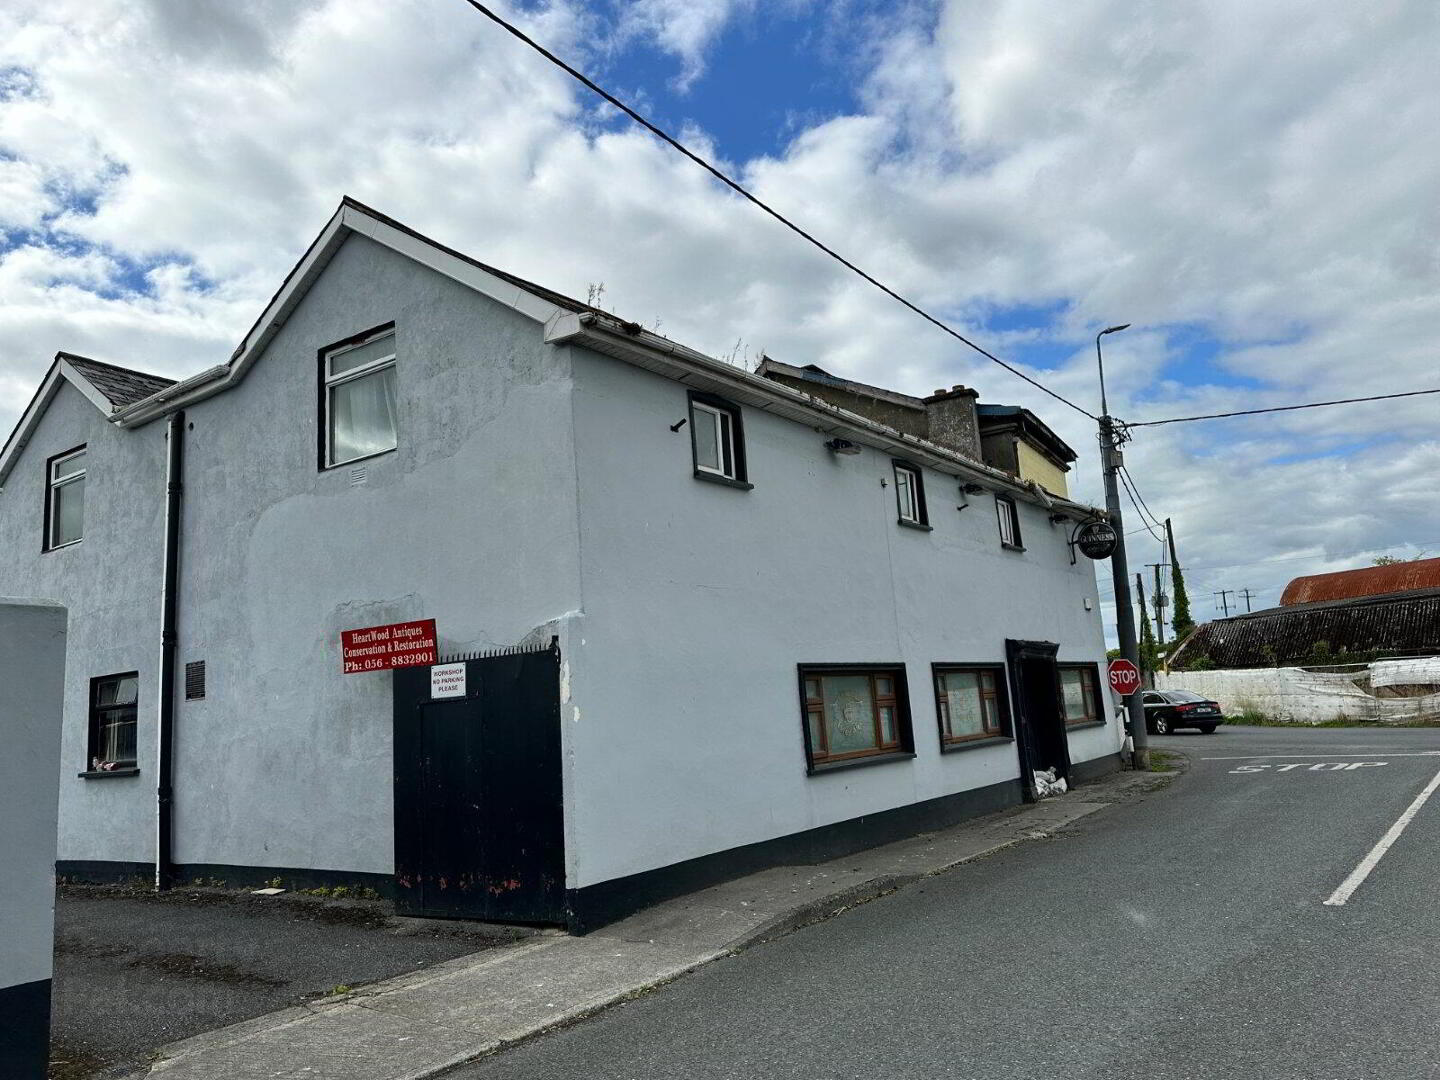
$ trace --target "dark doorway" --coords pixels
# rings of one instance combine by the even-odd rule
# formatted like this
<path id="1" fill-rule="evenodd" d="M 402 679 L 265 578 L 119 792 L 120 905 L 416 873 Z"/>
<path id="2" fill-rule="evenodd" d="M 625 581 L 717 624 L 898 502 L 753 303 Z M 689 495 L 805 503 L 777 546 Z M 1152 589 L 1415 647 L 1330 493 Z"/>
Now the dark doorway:
<path id="1" fill-rule="evenodd" d="M 466 659 L 464 696 L 432 700 L 430 667 L 405 668 L 394 671 L 395 869 L 397 911 L 409 915 L 560 924 L 566 921 L 559 699 L 559 652 L 554 646 L 549 650 Z"/>
<path id="2" fill-rule="evenodd" d="M 1053 769 L 1057 777 L 1071 782 L 1067 734 L 1060 702 L 1060 689 L 1056 655 L 1058 647 L 1055 643 L 1007 640 L 1007 648 L 1012 694 L 1015 734 L 1022 781 L 1028 801 L 1036 798 L 1034 772 Z"/>

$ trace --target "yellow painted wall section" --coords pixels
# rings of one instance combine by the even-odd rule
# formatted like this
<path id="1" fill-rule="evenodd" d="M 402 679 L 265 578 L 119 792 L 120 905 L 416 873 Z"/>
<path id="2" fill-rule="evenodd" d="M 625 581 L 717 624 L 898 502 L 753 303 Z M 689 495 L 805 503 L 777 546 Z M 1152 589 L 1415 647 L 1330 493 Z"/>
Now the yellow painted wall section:
<path id="1" fill-rule="evenodd" d="M 1035 481 L 1052 494 L 1068 498 L 1068 489 L 1065 471 L 1059 468 L 1046 457 L 1023 440 L 1017 440 L 1017 462 L 1021 479 Z"/>

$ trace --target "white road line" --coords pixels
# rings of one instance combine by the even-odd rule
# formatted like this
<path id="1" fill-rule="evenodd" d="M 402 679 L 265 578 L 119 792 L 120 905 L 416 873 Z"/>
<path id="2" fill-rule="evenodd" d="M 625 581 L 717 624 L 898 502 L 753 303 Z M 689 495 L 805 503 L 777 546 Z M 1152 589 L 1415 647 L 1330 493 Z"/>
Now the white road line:
<path id="1" fill-rule="evenodd" d="M 1273 759 L 1282 759 L 1292 760 L 1300 758 L 1308 759 L 1317 758 L 1370 758 L 1378 755 L 1388 757 L 1440 757 L 1440 751 L 1390 753 L 1378 748 L 1367 754 L 1287 754 L 1243 755 L 1211 757 L 1205 757 L 1200 760 L 1211 761 Z"/>
<path id="2" fill-rule="evenodd" d="M 1425 803 L 1440 785 L 1440 772 L 1437 773 L 1427 785 L 1335 892 L 1322 903 L 1329 906 L 1343 906 L 1352 894 L 1366 879 Z"/>

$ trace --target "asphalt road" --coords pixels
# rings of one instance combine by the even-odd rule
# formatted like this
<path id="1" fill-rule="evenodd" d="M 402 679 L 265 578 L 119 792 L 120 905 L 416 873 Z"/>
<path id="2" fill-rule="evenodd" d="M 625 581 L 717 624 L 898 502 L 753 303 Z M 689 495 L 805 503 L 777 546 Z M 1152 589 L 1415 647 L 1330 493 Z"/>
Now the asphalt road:
<path id="1" fill-rule="evenodd" d="M 381 904 L 335 904 L 300 897 L 258 898 L 243 892 L 181 888 L 160 898 L 142 891 L 66 888 L 57 899 L 53 1026 L 50 1076 L 61 1080 L 90 1076 L 102 1069 L 122 1073 L 148 1062 L 151 1052 L 163 1044 L 311 999 L 342 985 L 353 987 L 513 940 L 518 932 L 479 924 L 392 919 Z"/>
<path id="2" fill-rule="evenodd" d="M 640 999 L 451 1074 L 465 1080 L 707 1080 L 711 1078 L 925 1078 L 1163 1080 L 1407 1080 L 1440 1076 L 1440 944 L 1436 856 L 1440 848 L 1440 793 L 1426 803 L 1344 907 L 1324 904 L 1440 770 L 1440 730 L 1224 728 L 1210 737 L 1187 732 L 1153 741 L 1191 756 L 1190 770 L 1165 791 L 1093 814 L 1066 836 L 1000 853 L 705 968 Z"/>

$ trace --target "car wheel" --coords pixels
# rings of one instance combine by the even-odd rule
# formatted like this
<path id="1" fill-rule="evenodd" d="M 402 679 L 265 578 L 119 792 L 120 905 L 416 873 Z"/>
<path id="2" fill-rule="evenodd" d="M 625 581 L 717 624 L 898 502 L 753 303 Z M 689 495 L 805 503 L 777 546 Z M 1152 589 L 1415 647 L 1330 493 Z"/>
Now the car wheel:
<path id="1" fill-rule="evenodd" d="M 1171 729 L 1170 721 L 1163 717 L 1156 717 L 1152 723 L 1154 733 L 1158 735 L 1166 735 L 1170 733 Z"/>
<path id="2" fill-rule="evenodd" d="M 1217 730 L 1217 725 L 1213 724 L 1199 725 L 1199 729 L 1201 733 L 1207 735 L 1212 734 Z"/>

